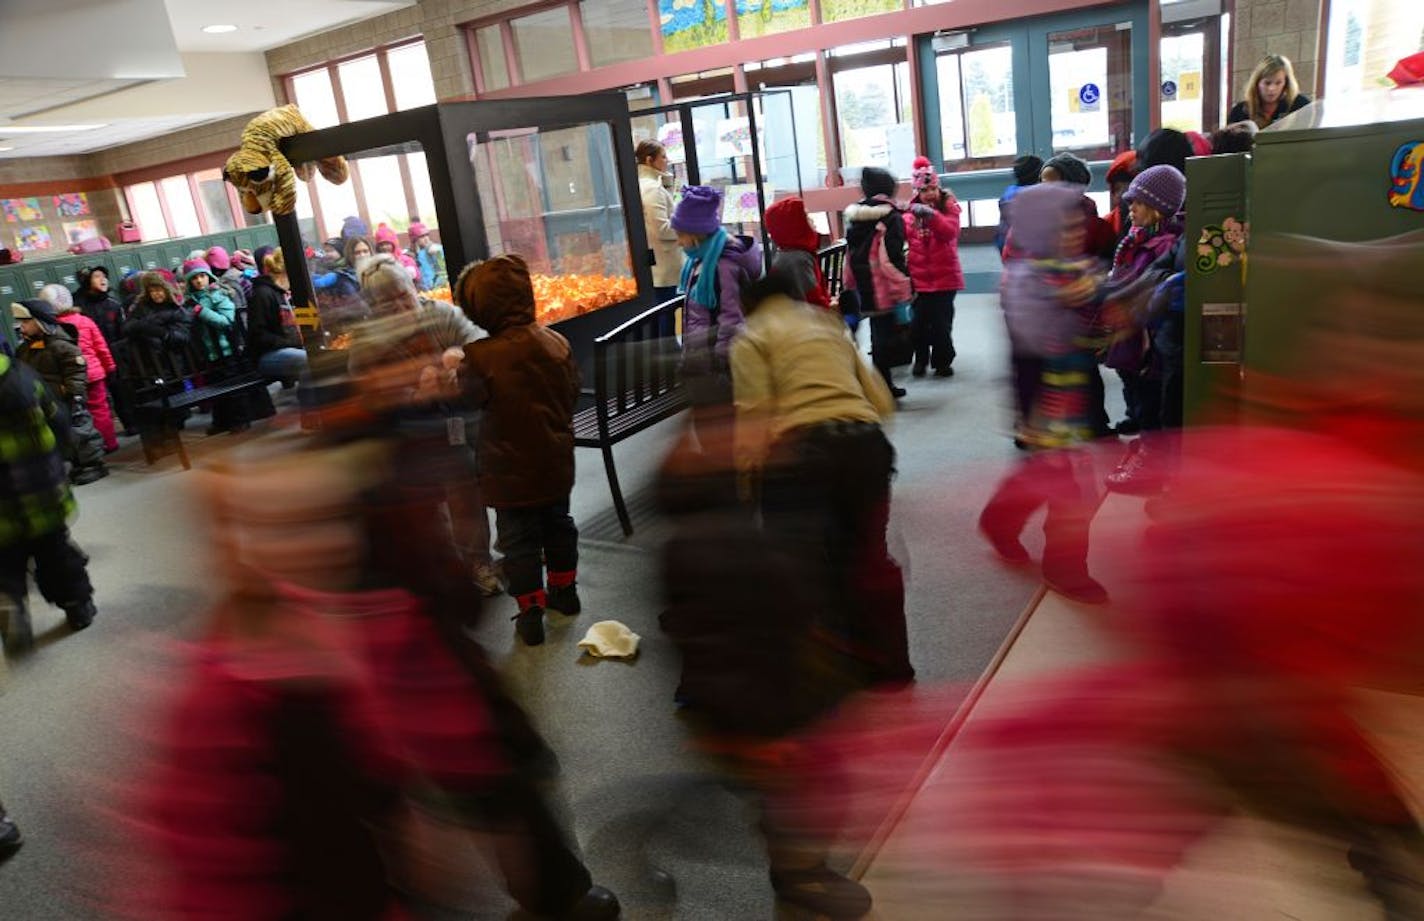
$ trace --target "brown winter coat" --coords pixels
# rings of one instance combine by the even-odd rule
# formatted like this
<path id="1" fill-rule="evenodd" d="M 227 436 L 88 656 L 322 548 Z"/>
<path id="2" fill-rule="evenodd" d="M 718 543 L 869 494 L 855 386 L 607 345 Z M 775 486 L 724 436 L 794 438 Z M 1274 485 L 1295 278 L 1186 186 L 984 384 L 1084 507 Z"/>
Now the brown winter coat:
<path id="1" fill-rule="evenodd" d="M 484 410 L 477 445 L 480 485 L 487 505 L 494 508 L 538 507 L 566 500 L 574 483 L 574 442 L 572 418 L 579 391 L 579 373 L 566 338 L 535 323 L 534 298 L 528 267 L 519 256 L 496 257 L 466 268 L 456 285 L 456 297 L 471 321 L 488 331 L 490 337 L 465 345 L 465 371 L 472 402 Z"/>
<path id="2" fill-rule="evenodd" d="M 72 328 L 58 324 L 51 324 L 41 339 L 23 342 L 17 351 L 17 357 L 36 371 L 57 398 L 66 404 L 75 399 L 83 400 L 87 393 L 86 361 L 77 343 Z"/>

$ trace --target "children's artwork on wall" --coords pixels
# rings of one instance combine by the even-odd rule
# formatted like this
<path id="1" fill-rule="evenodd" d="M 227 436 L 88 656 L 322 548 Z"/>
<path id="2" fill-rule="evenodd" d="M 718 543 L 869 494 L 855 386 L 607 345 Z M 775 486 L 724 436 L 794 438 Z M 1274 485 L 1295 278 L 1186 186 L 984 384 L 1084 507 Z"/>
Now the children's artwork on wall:
<path id="1" fill-rule="evenodd" d="M 755 184 L 733 184 L 727 186 L 724 191 L 722 222 L 726 224 L 749 223 L 761 223 L 762 209 Z M 764 186 L 765 195 L 768 202 L 774 198 L 774 190 L 769 186 Z"/>
<path id="2" fill-rule="evenodd" d="M 38 198 L 24 198 L 20 199 L 0 199 L 0 210 L 4 213 L 6 221 L 12 223 L 22 223 L 42 219 L 43 215 Z"/>
<path id="3" fill-rule="evenodd" d="M 58 213 L 61 218 L 86 216 L 91 213 L 86 193 L 72 193 L 53 196 L 53 203 Z"/>
<path id="4" fill-rule="evenodd" d="M 68 244 L 74 244 L 100 236 L 97 220 L 86 220 L 63 223 L 63 227 Z"/>
<path id="5" fill-rule="evenodd" d="M 44 225 L 32 225 L 19 228 L 16 235 L 18 249 L 23 252 L 29 252 L 47 250 L 53 247 L 48 227 Z"/>

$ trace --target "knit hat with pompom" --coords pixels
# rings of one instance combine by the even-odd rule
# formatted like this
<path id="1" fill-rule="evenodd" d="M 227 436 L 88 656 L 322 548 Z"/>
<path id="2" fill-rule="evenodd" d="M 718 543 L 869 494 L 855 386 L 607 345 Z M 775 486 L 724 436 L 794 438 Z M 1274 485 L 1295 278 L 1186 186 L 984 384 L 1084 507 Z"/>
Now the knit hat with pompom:
<path id="1" fill-rule="evenodd" d="M 929 159 L 924 156 L 917 156 L 913 162 L 911 181 L 913 190 L 917 193 L 928 187 L 935 188 L 939 187 L 939 178 Z"/>

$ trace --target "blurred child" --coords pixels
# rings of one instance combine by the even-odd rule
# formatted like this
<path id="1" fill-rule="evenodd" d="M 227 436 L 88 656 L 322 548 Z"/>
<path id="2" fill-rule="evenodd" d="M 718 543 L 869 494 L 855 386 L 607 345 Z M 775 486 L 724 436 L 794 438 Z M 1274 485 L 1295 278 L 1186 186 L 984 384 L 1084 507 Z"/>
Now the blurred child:
<path id="1" fill-rule="evenodd" d="M 418 286 L 419 280 L 419 269 L 416 260 L 408 253 L 400 247 L 399 238 L 395 231 L 383 222 L 378 224 L 374 238 L 377 254 L 391 254 L 407 272 L 411 278 Z"/>
<path id="2" fill-rule="evenodd" d="M 915 198 L 904 218 L 906 236 L 908 240 L 908 266 L 915 293 L 912 322 L 914 346 L 913 376 L 921 378 L 932 363 L 936 377 L 953 377 L 952 364 L 956 354 L 952 339 L 955 295 L 965 285 L 958 254 L 961 208 L 952 192 L 940 186 L 938 177 L 927 158 L 916 157 L 912 179 Z"/>
<path id="3" fill-rule="evenodd" d="M 1031 515 L 1041 506 L 1048 505 L 1042 570 L 1045 583 L 1067 597 L 1096 604 L 1107 600 L 1106 590 L 1087 573 L 1087 535 L 1094 508 L 1091 488 L 1080 468 L 1082 462 L 1070 448 L 1088 443 L 1093 437 L 1090 376 L 1097 373 L 1093 320 L 1097 291 L 1096 260 L 1082 255 L 1085 232 L 1080 190 L 1064 183 L 1047 183 L 1023 191 L 1016 197 L 1011 232 L 1024 256 L 1006 265 L 1001 294 L 1014 350 L 1042 359 L 1042 379 L 1020 431 L 1021 440 L 1037 450 L 1018 470 L 1003 480 L 980 516 L 979 527 L 1002 558 L 1011 563 L 1028 563 L 1028 553 L 1017 538 Z"/>
<path id="4" fill-rule="evenodd" d="M 419 221 L 413 221 L 407 229 L 419 270 L 419 290 L 426 291 L 450 285 L 443 246 L 434 241 L 426 225 Z"/>
<path id="5" fill-rule="evenodd" d="M 1012 201 L 1020 191 L 1039 182 L 1043 163 L 1042 159 L 1032 154 L 1027 154 L 1017 157 L 1013 164 L 1014 183 L 1008 187 L 998 201 L 999 223 L 995 238 L 995 246 L 1001 253 L 1004 251 L 1009 229 Z"/>
<path id="6" fill-rule="evenodd" d="M 546 607 L 571 618 L 582 610 L 577 590 L 578 530 L 568 510 L 574 475 L 573 410 L 579 395 L 579 373 L 566 338 L 536 323 L 534 293 L 527 263 L 518 255 L 507 255 L 472 264 L 462 271 L 453 293 L 468 317 L 490 335 L 464 347 L 471 402 L 484 411 L 476 444 L 480 485 L 486 505 L 494 508 L 508 591 L 517 601 L 516 632 L 530 646 L 543 643 Z"/>
<path id="7" fill-rule="evenodd" d="M 55 306 L 58 321 L 75 330 L 80 350 L 84 357 L 87 383 L 86 404 L 94 427 L 100 435 L 105 453 L 113 453 L 118 447 L 113 417 L 108 400 L 107 378 L 116 372 L 117 365 L 100 327 L 73 304 L 70 292 L 63 285 L 51 284 L 40 290 L 40 297 Z"/>

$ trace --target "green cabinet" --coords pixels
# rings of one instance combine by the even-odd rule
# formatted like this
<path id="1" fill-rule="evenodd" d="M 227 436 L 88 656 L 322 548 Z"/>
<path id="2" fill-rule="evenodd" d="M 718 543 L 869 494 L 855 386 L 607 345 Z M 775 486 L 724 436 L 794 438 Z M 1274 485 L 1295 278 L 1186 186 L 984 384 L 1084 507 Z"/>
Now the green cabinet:
<path id="1" fill-rule="evenodd" d="M 1258 134 L 1253 154 L 1188 161 L 1188 290 L 1186 385 L 1189 419 L 1234 410 L 1232 397 L 1218 395 L 1221 383 L 1240 383 L 1230 389 L 1242 399 L 1255 402 L 1276 379 L 1308 379 L 1320 373 L 1311 351 L 1320 347 L 1318 320 L 1345 304 L 1324 302 L 1339 295 L 1338 275 L 1351 267 L 1323 265 L 1320 243 L 1371 243 L 1424 232 L 1424 211 L 1400 206 L 1391 197 L 1395 156 L 1409 144 L 1424 144 L 1424 88 L 1387 91 L 1335 101 L 1323 100 L 1304 108 Z M 1244 197 L 1250 242 L 1245 266 L 1209 272 L 1192 264 L 1203 247 L 1214 250 L 1215 235 L 1203 241 L 1200 234 L 1236 210 Z M 1215 304 L 1241 304 L 1235 357 L 1222 348 L 1215 357 L 1232 361 L 1203 361 L 1203 349 L 1231 338 L 1231 326 L 1208 308 Z M 1408 278 L 1424 278 L 1424 254 L 1414 246 L 1393 269 Z"/>
<path id="2" fill-rule="evenodd" d="M 77 285 L 77 274 L 80 268 L 100 265 L 110 270 L 110 279 L 114 286 L 129 272 L 168 268 L 176 273 L 188 252 L 220 244 L 230 252 L 238 248 L 252 249 L 262 245 L 278 245 L 275 225 L 268 224 L 196 237 L 121 246 L 105 252 L 76 256 L 65 253 L 52 258 L 25 262 L 18 265 L 0 267 L 0 307 L 8 308 L 8 304 L 16 300 L 36 296 L 39 289 L 50 283 L 60 283 L 72 289 Z"/>

